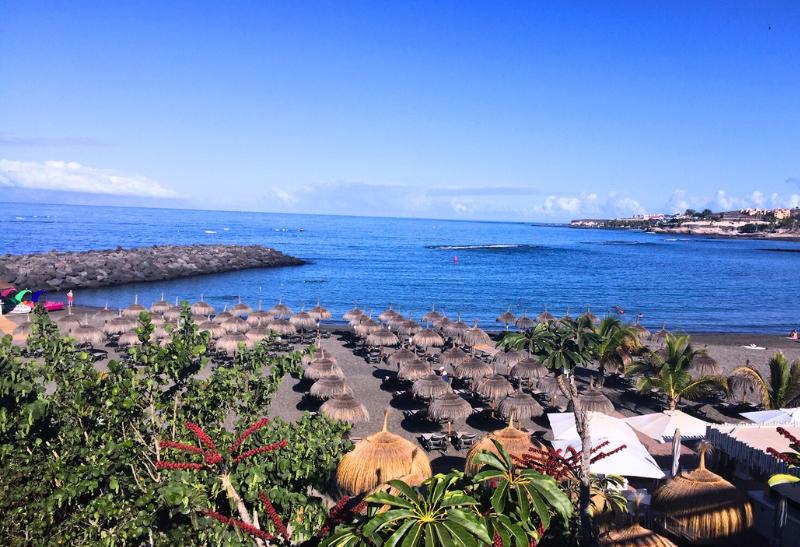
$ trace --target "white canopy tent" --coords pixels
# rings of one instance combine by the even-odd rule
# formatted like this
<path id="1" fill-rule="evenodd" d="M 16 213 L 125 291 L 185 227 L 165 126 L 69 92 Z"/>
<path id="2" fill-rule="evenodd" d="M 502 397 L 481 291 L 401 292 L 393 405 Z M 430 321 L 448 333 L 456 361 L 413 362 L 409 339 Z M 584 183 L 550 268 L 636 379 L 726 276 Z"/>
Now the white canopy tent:
<path id="1" fill-rule="evenodd" d="M 678 410 L 673 410 L 626 418 L 624 421 L 629 425 L 640 432 L 660 442 L 666 442 L 672 440 L 676 429 L 679 429 L 681 437 L 687 439 L 696 439 L 705 438 L 708 423 Z"/>
<path id="2" fill-rule="evenodd" d="M 658 479 L 662 479 L 666 476 L 654 459 L 640 442 L 636 439 L 634 442 L 624 441 L 625 449 L 591 463 L 590 468 L 591 472 L 604 475 L 615 474 L 627 477 L 636 477 Z M 581 451 L 581 442 L 577 439 L 570 440 L 554 440 L 552 444 L 554 448 L 564 450 L 571 446 L 575 450 Z M 611 440 L 605 450 L 610 451 L 617 447 L 615 440 Z M 593 448 L 606 440 L 605 438 L 599 438 L 592 441 Z"/>
<path id="3" fill-rule="evenodd" d="M 782 408 L 780 409 L 766 410 L 740 413 L 739 414 L 754 423 L 767 425 L 774 424 L 800 424 L 800 408 Z"/>
<path id="4" fill-rule="evenodd" d="M 598 412 L 587 412 L 589 423 L 589 428 L 592 438 L 606 438 L 613 441 L 625 442 L 632 440 L 639 443 L 636 433 L 624 420 Z M 579 438 L 576 427 L 574 413 L 570 412 L 547 414 L 555 440 L 571 440 Z"/>

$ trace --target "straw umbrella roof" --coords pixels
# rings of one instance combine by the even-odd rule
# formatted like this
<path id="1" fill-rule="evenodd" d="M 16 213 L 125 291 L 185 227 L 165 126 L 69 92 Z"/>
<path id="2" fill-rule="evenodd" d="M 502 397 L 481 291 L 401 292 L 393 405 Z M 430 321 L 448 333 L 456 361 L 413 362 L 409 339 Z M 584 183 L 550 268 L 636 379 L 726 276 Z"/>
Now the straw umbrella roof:
<path id="1" fill-rule="evenodd" d="M 501 415 L 509 420 L 512 416 L 518 419 L 528 419 L 542 415 L 544 411 L 540 404 L 529 394 L 525 393 L 518 389 L 506 397 L 500 403 L 498 409 Z"/>
<path id="2" fill-rule="evenodd" d="M 487 333 L 478 327 L 478 321 L 475 319 L 473 326 L 465 331 L 462 335 L 462 340 L 470 346 L 485 345 L 492 345 L 492 341 Z"/>
<path id="3" fill-rule="evenodd" d="M 247 324 L 253 327 L 258 327 L 265 326 L 274 318 L 269 313 L 261 309 L 260 309 L 253 312 L 247 316 L 246 320 Z"/>
<path id="4" fill-rule="evenodd" d="M 474 357 L 471 357 L 454 366 L 455 375 L 460 378 L 478 379 L 488 374 L 492 374 L 493 370 L 492 366 Z"/>
<path id="5" fill-rule="evenodd" d="M 361 316 L 357 321 L 353 327 L 355 332 L 358 336 L 365 337 L 373 331 L 383 328 L 378 322 L 367 316 Z"/>
<path id="6" fill-rule="evenodd" d="M 496 318 L 496 322 L 505 324 L 507 326 L 514 323 L 516 320 L 516 316 L 511 312 L 510 307 L 508 310 L 501 314 Z"/>
<path id="7" fill-rule="evenodd" d="M 513 420 L 510 420 L 509 425 L 505 428 L 493 432 L 479 440 L 470 450 L 467 455 L 465 472 L 468 474 L 474 474 L 479 470 L 479 466 L 474 462 L 475 457 L 482 451 L 488 451 L 498 455 L 499 454 L 492 440 L 496 440 L 513 457 L 520 458 L 526 454 L 530 448 L 539 445 L 533 443 L 529 435 L 513 426 Z"/>
<path id="8" fill-rule="evenodd" d="M 102 330 L 106 335 L 115 334 L 120 334 L 126 331 L 132 330 L 137 327 L 137 321 L 130 317 L 125 317 L 121 315 L 116 318 L 108 321 L 103 325 Z M 61 326 L 60 322 L 58 326 Z"/>
<path id="9" fill-rule="evenodd" d="M 422 316 L 422 320 L 428 322 L 434 323 L 443 317 L 443 315 L 435 310 L 435 304 L 431 310 L 427 312 Z"/>
<path id="10" fill-rule="evenodd" d="M 135 295 L 134 303 L 122 310 L 123 316 L 138 318 L 139 314 L 143 311 L 147 311 L 146 308 L 138 303 L 138 295 Z"/>
<path id="11" fill-rule="evenodd" d="M 745 494 L 738 490 L 735 486 L 718 475 L 706 469 L 705 464 L 705 445 L 700 451 L 700 462 L 698 468 L 690 472 L 684 471 L 661 486 L 653 493 L 651 508 L 673 519 L 676 524 L 685 530 L 692 540 L 703 541 L 724 538 L 742 532 L 751 526 L 753 522 L 752 508 Z"/>
<path id="12" fill-rule="evenodd" d="M 326 358 L 314 359 L 309 366 L 304 371 L 304 378 L 316 381 L 325 377 L 331 377 L 340 378 L 344 376 L 344 375 L 341 369 L 333 360 Z"/>
<path id="13" fill-rule="evenodd" d="M 308 312 L 311 317 L 317 321 L 326 320 L 331 319 L 332 315 L 330 311 L 323 307 L 321 307 L 318 301 L 317 305 L 312 308 Z"/>
<path id="14" fill-rule="evenodd" d="M 391 366 L 400 367 L 403 363 L 416 360 L 417 358 L 416 354 L 405 348 L 402 348 L 389 355 L 387 359 L 387 363 Z"/>
<path id="15" fill-rule="evenodd" d="M 274 319 L 267 324 L 267 328 L 271 331 L 279 335 L 290 335 L 296 333 L 296 328 L 288 320 L 277 318 L 279 319 Z"/>
<path id="16" fill-rule="evenodd" d="M 271 333 L 268 328 L 264 327 L 252 327 L 244 334 L 251 342 L 257 343 L 261 341 L 270 337 Z"/>
<path id="17" fill-rule="evenodd" d="M 371 346 L 392 346 L 398 344 L 399 340 L 397 336 L 389 330 L 385 328 L 380 328 L 369 333 L 366 338 L 366 342 Z"/>
<path id="18" fill-rule="evenodd" d="M 433 399 L 428 406 L 428 416 L 434 420 L 456 421 L 461 419 L 465 419 L 472 414 L 472 407 L 468 402 L 454 392 L 447 392 Z"/>
<path id="19" fill-rule="evenodd" d="M 584 318 L 588 319 L 591 323 L 595 324 L 599 323 L 599 320 L 597 316 L 592 312 L 590 307 L 588 305 L 587 308 L 585 312 L 578 317 L 580 318 Z"/>
<path id="20" fill-rule="evenodd" d="M 443 326 L 443 330 L 447 335 L 460 340 L 464 334 L 470 327 L 459 318 L 457 321 Z"/>
<path id="21" fill-rule="evenodd" d="M 664 537 L 644 527 L 637 523 L 625 527 L 610 530 L 600 535 L 599 542 L 602 547 L 677 547 L 675 543 Z"/>
<path id="22" fill-rule="evenodd" d="M 206 316 L 213 315 L 216 310 L 211 305 L 204 301 L 204 296 L 201 294 L 200 300 L 192 304 L 190 308 L 191 313 L 194 314 Z"/>
<path id="23" fill-rule="evenodd" d="M 321 341 L 317 341 L 315 352 L 311 353 L 304 353 L 301 358 L 301 362 L 304 366 L 310 364 L 313 360 L 323 358 L 327 358 L 335 363 L 337 362 L 335 358 L 326 354 L 324 348 L 320 346 Z"/>
<path id="24" fill-rule="evenodd" d="M 326 399 L 336 395 L 340 395 L 347 394 L 352 395 L 352 390 L 346 383 L 344 377 L 335 377 L 328 376 L 317 379 L 310 388 L 309 393 L 311 396 L 319 399 Z"/>
<path id="25" fill-rule="evenodd" d="M 387 308 L 383 311 L 378 316 L 380 320 L 385 322 L 396 317 L 398 313 L 392 308 L 390 303 Z"/>
<path id="26" fill-rule="evenodd" d="M 518 361 L 511 369 L 510 374 L 514 377 L 520 379 L 537 380 L 547 375 L 548 369 L 540 362 L 536 359 L 529 356 Z"/>
<path id="27" fill-rule="evenodd" d="M 631 327 L 638 333 L 639 339 L 643 339 L 650 336 L 651 332 L 643 326 L 637 322 Z"/>
<path id="28" fill-rule="evenodd" d="M 309 313 L 304 311 L 300 311 L 289 319 L 290 323 L 298 329 L 303 330 L 308 330 L 316 328 L 316 321 Z"/>
<path id="29" fill-rule="evenodd" d="M 102 324 L 119 316 L 119 312 L 116 310 L 109 309 L 107 302 L 105 307 L 99 311 L 94 314 L 93 318 L 97 323 Z"/>
<path id="30" fill-rule="evenodd" d="M 728 398 L 732 401 L 739 403 L 751 401 L 756 401 L 760 402 L 762 400 L 761 387 L 755 377 L 749 374 L 734 374 L 728 377 Z"/>
<path id="31" fill-rule="evenodd" d="M 345 312 L 342 317 L 344 320 L 350 322 L 362 316 L 364 312 L 356 306 L 353 308 Z"/>
<path id="32" fill-rule="evenodd" d="M 104 333 L 99 329 L 93 326 L 87 325 L 82 325 L 75 328 L 70 332 L 70 336 L 78 342 L 82 344 L 101 345 L 105 339 Z"/>
<path id="33" fill-rule="evenodd" d="M 180 298 L 176 297 L 174 306 L 172 306 L 163 312 L 164 318 L 168 321 L 177 321 L 181 317 L 182 313 L 182 308 L 179 304 L 179 299 Z"/>
<path id="34" fill-rule="evenodd" d="M 151 335 L 153 339 L 160 340 L 172 337 L 171 336 L 171 332 L 167 330 L 166 325 L 161 326 L 155 327 Z M 170 330 L 172 330 L 173 326 L 170 326 Z"/>
<path id="35" fill-rule="evenodd" d="M 275 317 L 280 318 L 287 318 L 292 315 L 292 310 L 286 305 L 279 301 L 279 303 L 273 306 L 268 312 Z"/>
<path id="36" fill-rule="evenodd" d="M 215 321 L 219 323 L 222 323 L 227 320 L 233 317 L 234 317 L 234 315 L 228 311 L 227 306 L 226 304 L 223 310 L 223 311 L 215 315 L 214 320 Z"/>
<path id="37" fill-rule="evenodd" d="M 242 302 L 241 295 L 238 298 L 238 303 L 231 307 L 230 311 L 234 315 L 239 317 L 243 317 L 248 315 L 253 311 L 251 307 L 245 303 Z"/>
<path id="38" fill-rule="evenodd" d="M 555 320 L 555 316 L 553 316 L 548 310 L 546 305 L 544 311 L 539 314 L 536 318 L 537 322 L 542 323 L 547 323 L 551 322 Z"/>
<path id="39" fill-rule="evenodd" d="M 416 333 L 412 338 L 412 342 L 417 346 L 426 348 L 433 347 L 439 347 L 443 345 L 444 341 L 442 337 L 432 329 L 426 328 Z"/>
<path id="40" fill-rule="evenodd" d="M 690 372 L 695 378 L 701 378 L 707 376 L 720 376 L 722 373 L 722 369 L 715 359 L 710 356 L 704 348 L 704 349 L 693 357 Z"/>
<path id="41" fill-rule="evenodd" d="M 605 414 L 610 414 L 614 412 L 614 406 L 610 399 L 599 389 L 594 387 L 590 387 L 583 393 L 579 395 L 582 410 L 588 411 L 599 412 Z M 572 410 L 572 401 L 570 401 L 568 409 Z"/>
<path id="42" fill-rule="evenodd" d="M 382 430 L 356 443 L 354 449 L 343 457 L 337 469 L 336 480 L 338 488 L 343 494 L 353 496 L 369 492 L 391 480 L 402 479 L 411 486 L 418 486 L 432 475 L 430 463 L 423 450 L 415 444 L 399 436 L 388 431 L 388 413 L 385 413 Z"/>
<path id="43" fill-rule="evenodd" d="M 350 394 L 341 394 L 329 398 L 326 402 L 321 405 L 319 411 L 330 418 L 335 420 L 347 422 L 352 424 L 369 421 L 369 413 L 365 405 L 359 402 Z"/>
<path id="44" fill-rule="evenodd" d="M 526 357 L 525 353 L 515 350 L 508 350 L 506 351 L 498 351 L 493 358 L 493 364 L 503 366 L 510 370 L 513 366 Z"/>
<path id="45" fill-rule="evenodd" d="M 198 330 L 202 332 L 205 331 L 209 332 L 212 338 L 218 338 L 224 335 L 226 332 L 225 328 L 220 324 L 210 320 L 208 320 L 203 322 L 198 325 Z"/>
<path id="46" fill-rule="evenodd" d="M 221 326 L 225 329 L 226 333 L 233 334 L 243 334 L 247 331 L 248 327 L 247 323 L 244 320 L 237 316 L 232 316 L 221 323 Z"/>
<path id="47" fill-rule="evenodd" d="M 56 322 L 58 326 L 60 331 L 65 332 L 70 332 L 84 323 L 77 315 L 72 314 L 70 309 L 67 314 L 57 319 Z"/>
<path id="48" fill-rule="evenodd" d="M 216 348 L 225 352 L 229 355 L 235 355 L 239 350 L 239 345 L 244 344 L 245 348 L 252 347 L 252 343 L 247 337 L 242 334 L 226 334 L 218 339 L 215 343 Z"/>
<path id="49" fill-rule="evenodd" d="M 165 300 L 163 291 L 161 294 L 161 300 L 153 303 L 150 308 L 150 312 L 161 314 L 168 310 L 171 306 L 171 304 Z"/>
<path id="50" fill-rule="evenodd" d="M 441 355 L 441 363 L 448 366 L 454 367 L 465 361 L 469 358 L 468 354 L 459 348 L 455 347 L 444 351 Z"/>
<path id="51" fill-rule="evenodd" d="M 521 330 L 527 330 L 532 328 L 535 326 L 536 322 L 525 313 L 520 317 L 516 321 L 516 326 Z"/>
<path id="52" fill-rule="evenodd" d="M 492 373 L 477 380 L 474 386 L 474 391 L 483 396 L 488 398 L 493 401 L 498 401 L 514 393 L 514 388 L 508 380 L 500 374 Z"/>
<path id="53" fill-rule="evenodd" d="M 136 330 L 131 330 L 123 333 L 119 336 L 118 343 L 119 346 L 126 346 L 139 345 L 140 343 Z"/>
<path id="54" fill-rule="evenodd" d="M 410 361 L 405 361 L 401 363 L 397 376 L 399 379 L 411 381 L 415 381 L 432 373 L 430 366 L 426 363 L 417 359 Z"/>
<path id="55" fill-rule="evenodd" d="M 452 391 L 450 384 L 445 381 L 442 377 L 435 374 L 435 373 L 431 373 L 413 382 L 412 389 L 412 393 L 416 396 L 421 398 L 430 399 L 443 395 L 445 393 Z"/>
<path id="56" fill-rule="evenodd" d="M 543 393 L 552 396 L 552 395 L 561 393 L 561 390 L 559 386 L 558 379 L 554 374 L 547 373 L 543 376 L 539 378 L 536 384 L 536 388 Z"/>
<path id="57" fill-rule="evenodd" d="M 443 331 L 453 323 L 450 319 L 445 316 L 441 316 L 433 320 L 432 323 L 433 325 Z"/>
<path id="58" fill-rule="evenodd" d="M 421 327 L 415 320 L 411 319 L 406 319 L 397 325 L 398 332 L 404 335 L 413 335 L 419 332 Z"/>

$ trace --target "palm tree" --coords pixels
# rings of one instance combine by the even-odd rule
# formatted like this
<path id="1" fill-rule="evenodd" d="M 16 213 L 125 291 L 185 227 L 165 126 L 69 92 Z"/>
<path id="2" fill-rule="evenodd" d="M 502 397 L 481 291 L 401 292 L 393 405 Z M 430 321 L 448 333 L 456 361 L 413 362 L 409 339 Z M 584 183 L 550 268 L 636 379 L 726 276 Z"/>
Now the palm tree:
<path id="1" fill-rule="evenodd" d="M 740 366 L 733 371 L 733 375 L 740 374 L 752 378 L 760 389 L 764 407 L 768 409 L 776 409 L 792 405 L 800 401 L 800 361 L 796 361 L 790 366 L 785 356 L 780 351 L 775 353 L 768 363 L 769 371 L 768 379 L 763 376 L 752 366 Z"/>
<path id="2" fill-rule="evenodd" d="M 655 388 L 666 396 L 670 410 L 675 410 L 682 397 L 692 398 L 701 395 L 709 390 L 727 390 L 727 383 L 724 378 L 715 376 L 708 376 L 694 380 L 690 372 L 693 359 L 703 351 L 695 350 L 690 343 L 690 337 L 686 335 L 679 336 L 667 335 L 664 353 L 654 352 L 650 363 L 635 363 L 627 368 L 626 374 L 645 373 L 638 378 L 637 387 L 643 393 Z"/>
<path id="3" fill-rule="evenodd" d="M 624 370 L 631 362 L 631 353 L 641 347 L 638 334 L 634 328 L 621 322 L 618 318 L 609 316 L 602 320 L 595 330 L 600 339 L 595 351 L 596 357 L 599 363 L 598 371 L 602 382 L 606 368 L 615 371 Z"/>

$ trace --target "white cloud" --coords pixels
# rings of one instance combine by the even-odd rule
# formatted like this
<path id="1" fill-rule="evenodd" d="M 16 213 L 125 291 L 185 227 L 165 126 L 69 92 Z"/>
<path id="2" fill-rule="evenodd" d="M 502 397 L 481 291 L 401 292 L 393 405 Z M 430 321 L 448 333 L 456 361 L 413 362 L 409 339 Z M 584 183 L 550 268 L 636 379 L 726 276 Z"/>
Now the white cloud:
<path id="1" fill-rule="evenodd" d="M 675 189 L 666 205 L 669 212 L 677 213 L 690 209 L 700 210 L 708 208 L 716 212 L 752 208 L 763 208 L 794 207 L 800 206 L 800 194 L 782 195 L 776 192 L 770 194 L 768 199 L 763 192 L 756 190 L 748 194 L 739 196 L 730 194 L 724 190 L 720 189 L 713 196 L 703 195 L 691 195 L 684 189 Z"/>
<path id="2" fill-rule="evenodd" d="M 139 175 L 127 175 L 111 170 L 82 165 L 76 162 L 55 161 L 37 162 L 20 161 L 1 159 L 0 164 L 0 186 L 57 191 L 80 192 L 84 193 L 166 198 L 175 197 L 175 192 L 163 186 L 156 181 Z"/>

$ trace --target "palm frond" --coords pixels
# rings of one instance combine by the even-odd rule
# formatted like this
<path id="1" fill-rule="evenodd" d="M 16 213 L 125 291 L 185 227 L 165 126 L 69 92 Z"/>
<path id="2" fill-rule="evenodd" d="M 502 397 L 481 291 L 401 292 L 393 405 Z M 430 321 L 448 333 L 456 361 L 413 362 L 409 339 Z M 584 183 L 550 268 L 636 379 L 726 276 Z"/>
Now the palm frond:
<path id="1" fill-rule="evenodd" d="M 750 377 L 755 381 L 761 391 L 762 403 L 765 408 L 770 408 L 770 387 L 768 383 L 756 369 L 749 365 L 747 366 L 741 366 L 734 369 L 732 375 L 741 375 Z"/>

